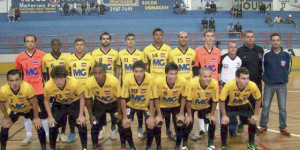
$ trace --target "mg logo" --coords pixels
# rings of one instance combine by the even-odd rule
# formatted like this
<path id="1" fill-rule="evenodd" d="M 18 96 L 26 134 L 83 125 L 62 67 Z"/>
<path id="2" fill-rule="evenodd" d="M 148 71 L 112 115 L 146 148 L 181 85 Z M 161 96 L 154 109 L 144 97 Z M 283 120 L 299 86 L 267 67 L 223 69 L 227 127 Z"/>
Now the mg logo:
<path id="1" fill-rule="evenodd" d="M 106 70 L 112 70 L 111 64 L 104 64 Z"/>
<path id="2" fill-rule="evenodd" d="M 153 65 L 156 66 L 165 66 L 164 60 L 162 59 L 154 59 L 153 61 Z"/>
<path id="3" fill-rule="evenodd" d="M 145 95 L 135 95 L 131 94 L 131 98 L 136 101 L 140 102 L 144 102 L 146 100 L 144 96 Z"/>
<path id="4" fill-rule="evenodd" d="M 73 70 L 73 75 L 76 76 L 85 76 L 86 74 L 86 73 L 85 69 L 76 69 L 78 70 Z"/>
<path id="5" fill-rule="evenodd" d="M 190 70 L 190 68 L 188 64 L 179 64 L 178 67 L 179 71 L 188 70 Z"/>
<path id="6" fill-rule="evenodd" d="M 38 75 L 39 72 L 38 72 L 37 68 L 33 68 L 35 69 L 28 69 L 30 70 L 26 69 L 25 68 L 26 74 L 27 76 Z"/>
<path id="7" fill-rule="evenodd" d="M 204 68 L 208 68 L 213 72 L 217 71 L 216 70 L 216 65 L 204 65 Z"/>
<path id="8" fill-rule="evenodd" d="M 130 70 L 128 71 L 132 70 L 133 67 L 132 64 L 125 64 L 124 68 L 125 68 L 126 71 Z"/>
<path id="9" fill-rule="evenodd" d="M 163 97 L 163 101 L 166 102 L 176 102 L 176 97 L 173 97 L 169 98 Z"/>
<path id="10" fill-rule="evenodd" d="M 206 100 L 202 100 L 196 99 L 195 104 L 202 105 L 206 104 Z"/>

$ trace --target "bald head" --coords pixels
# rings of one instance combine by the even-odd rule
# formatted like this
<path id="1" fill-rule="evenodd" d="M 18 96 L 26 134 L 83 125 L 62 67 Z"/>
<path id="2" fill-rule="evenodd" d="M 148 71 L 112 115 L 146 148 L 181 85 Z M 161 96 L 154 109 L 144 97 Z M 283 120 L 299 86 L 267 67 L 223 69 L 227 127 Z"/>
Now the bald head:
<path id="1" fill-rule="evenodd" d="M 180 46 L 187 46 L 188 38 L 187 32 L 181 31 L 180 33 L 179 31 L 178 37 L 178 41 Z"/>
<path id="2" fill-rule="evenodd" d="M 201 76 L 203 74 L 207 72 L 211 72 L 212 71 L 208 68 L 201 68 L 199 71 L 199 75 Z"/>

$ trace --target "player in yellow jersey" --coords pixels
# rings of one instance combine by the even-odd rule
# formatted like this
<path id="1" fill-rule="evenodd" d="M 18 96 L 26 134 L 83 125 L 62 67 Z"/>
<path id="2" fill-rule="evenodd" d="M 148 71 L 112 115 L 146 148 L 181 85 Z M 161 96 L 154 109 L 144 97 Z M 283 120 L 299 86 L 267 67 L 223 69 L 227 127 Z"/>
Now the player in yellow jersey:
<path id="1" fill-rule="evenodd" d="M 249 137 L 249 142 L 247 146 L 247 150 L 261 150 L 255 143 L 254 139 L 255 137 L 256 123 L 258 123 L 259 116 L 259 110 L 261 106 L 261 93 L 259 89 L 255 83 L 249 80 L 249 71 L 246 67 L 242 67 L 236 70 L 236 78 L 226 83 L 221 92 L 220 97 L 220 107 L 222 114 L 222 124 L 221 129 L 222 145 L 221 150 L 227 150 L 227 142 L 228 126 L 230 119 L 237 116 L 241 116 L 241 123 L 249 125 L 248 131 Z M 249 101 L 249 97 L 252 96 L 256 100 L 255 104 L 255 108 L 253 108 Z M 225 102 L 228 97 L 228 103 Z"/>
<path id="2" fill-rule="evenodd" d="M 46 150 L 46 137 L 45 130 L 43 129 L 41 120 L 38 115 L 39 115 L 38 101 L 35 95 L 33 88 L 29 83 L 22 81 L 21 76 L 21 72 L 18 70 L 13 69 L 13 70 L 8 71 L 7 76 L 7 81 L 9 82 L 0 88 L 0 108 L 4 116 L 4 117 L 1 123 L 1 133 L 0 137 L 1 141 L 1 150 L 5 150 L 8 138 L 8 132 L 13 123 L 14 123 L 18 120 L 20 116 L 24 116 L 27 120 L 29 117 L 32 121 L 38 133 L 38 137 L 41 145 L 41 149 Z M 10 110 L 8 113 L 6 106 L 7 102 Z"/>
<path id="3" fill-rule="evenodd" d="M 87 78 L 89 78 L 92 72 L 92 68 L 93 68 L 95 62 L 92 56 L 86 53 L 85 52 L 85 40 L 81 37 L 77 37 L 74 41 L 76 52 L 67 57 L 66 66 L 67 72 L 68 70 L 69 75 L 77 79 L 83 88 L 84 86 Z M 76 124 L 74 122 L 70 122 L 70 120 L 69 118 L 70 132 L 69 136 L 67 142 L 67 143 L 71 143 L 75 140 L 74 139 L 76 136 L 74 124 Z"/>
<path id="4" fill-rule="evenodd" d="M 171 47 L 163 43 L 163 30 L 159 28 L 155 28 L 153 32 L 153 35 L 154 43 L 144 48 L 143 55 L 143 60 L 146 65 L 148 65 L 148 71 L 153 77 L 155 79 L 160 76 L 165 75 L 165 74 L 164 70 L 168 60 L 170 52 L 172 51 Z"/>
<path id="5" fill-rule="evenodd" d="M 121 50 L 119 53 L 119 58 L 117 62 L 118 67 L 121 67 L 121 75 L 122 73 L 121 80 L 121 84 L 122 82 L 128 74 L 132 73 L 132 67 L 133 63 L 137 61 L 142 59 L 143 55 L 143 53 L 135 48 L 135 35 L 131 33 L 128 33 L 125 38 L 126 48 L 126 49 Z M 140 138 L 144 138 L 143 133 L 142 124 L 143 126 L 143 115 L 142 111 L 137 111 L 138 121 L 138 137 Z"/>
<path id="6" fill-rule="evenodd" d="M 65 66 L 67 57 L 67 55 L 63 53 L 62 54 L 60 50 L 61 48 L 61 41 L 58 39 L 52 39 L 51 42 L 51 46 L 52 50 L 51 53 L 47 54 L 43 57 L 42 71 L 44 74 L 45 79 L 47 82 L 50 78 L 50 73 L 53 67 L 56 66 Z M 67 116 L 64 116 L 64 118 L 62 122 L 62 129 L 61 134 L 59 134 L 57 138 L 57 142 L 61 141 L 62 142 L 64 143 L 67 142 L 67 138 L 65 134 Z M 54 99 L 53 97 L 51 100 L 51 104 Z"/>
<path id="7" fill-rule="evenodd" d="M 193 75 L 193 67 L 195 59 L 196 54 L 195 51 L 187 46 L 188 42 L 188 35 L 187 33 L 182 31 L 178 35 L 178 40 L 179 46 L 171 51 L 169 59 L 169 62 L 173 62 L 178 65 L 179 69 L 179 74 L 188 80 L 192 79 Z"/>
<path id="8" fill-rule="evenodd" d="M 61 125 L 62 118 L 65 114 L 69 114 L 69 119 L 76 124 L 77 128 L 78 128 L 82 146 L 82 150 L 87 150 L 87 129 L 85 123 L 84 111 L 85 105 L 85 101 L 83 88 L 77 79 L 67 76 L 67 71 L 65 67 L 61 66 L 56 66 L 52 69 L 51 73 L 51 79 L 46 82 L 44 89 L 44 97 L 45 107 L 47 111 L 48 115 L 48 119 L 50 130 L 50 150 L 56 150 L 56 141 L 58 133 L 58 129 Z M 50 98 L 55 96 L 55 100 L 53 103 L 51 108 L 50 106 Z"/>
<path id="9" fill-rule="evenodd" d="M 187 129 L 188 133 L 193 132 L 193 123 L 190 123 L 194 120 L 194 114 L 197 110 L 198 114 L 198 118 L 204 118 L 205 123 L 209 123 L 208 136 L 208 140 L 207 149 L 210 150 L 214 150 L 215 146 L 213 145 L 215 130 L 215 125 L 217 120 L 215 114 L 216 107 L 219 100 L 219 89 L 218 82 L 214 79 L 212 79 L 212 71 L 207 68 L 201 68 L 200 71 L 199 76 L 194 78 L 193 79 L 189 81 L 188 88 L 188 92 L 187 101 L 182 103 L 186 103 L 186 106 L 188 115 L 186 119 L 186 124 L 188 125 Z M 179 120 L 184 120 L 183 117 L 184 108 L 182 108 L 180 112 L 180 115 Z M 185 143 L 187 142 L 188 134 L 184 133 L 183 142 Z M 191 120 L 192 117 L 192 121 Z"/>
<path id="10" fill-rule="evenodd" d="M 97 49 L 93 50 L 93 51 L 91 54 L 97 63 L 98 62 L 103 63 L 105 66 L 106 72 L 116 76 L 118 78 L 119 78 L 120 72 L 119 68 L 116 65 L 118 58 L 118 51 L 115 50 L 110 47 L 111 37 L 111 36 L 109 33 L 105 32 L 100 35 L 100 39 L 101 47 Z"/>
<path id="11" fill-rule="evenodd" d="M 187 95 L 187 87 L 186 85 L 187 83 L 183 76 L 177 75 L 179 74 L 178 67 L 175 63 L 170 63 L 166 65 L 165 71 L 166 75 L 162 76 L 155 80 L 154 85 L 153 92 L 155 102 L 159 107 L 158 111 L 162 111 L 156 114 L 162 114 L 163 118 L 170 117 L 172 115 L 174 127 L 176 132 L 176 148 L 174 149 L 179 149 L 181 144 L 182 136 L 181 127 L 177 126 L 177 115 L 179 114 L 180 110 L 180 99 L 186 99 Z M 169 130 L 170 126 L 169 125 L 169 128 L 167 128 L 167 134 L 172 132 Z M 161 132 L 159 132 L 158 136 L 160 141 Z M 161 131 L 161 128 L 159 128 L 159 131 Z M 165 122 L 167 122 L 166 120 L 165 118 Z"/>
<path id="12" fill-rule="evenodd" d="M 153 89 L 153 79 L 150 74 L 145 72 L 146 66 L 142 61 L 136 61 L 133 65 L 133 73 L 127 75 L 122 86 L 121 96 L 122 120 L 122 126 L 124 131 L 126 135 L 126 139 L 130 146 L 130 150 L 135 150 L 132 137 L 131 124 L 133 120 L 136 110 L 142 110 L 147 123 L 147 146 L 151 136 L 153 140 L 153 137 L 155 133 L 153 129 L 157 122 L 155 121 L 154 116 L 154 108 L 152 91 Z M 126 104 L 126 99 L 128 101 Z"/>
<path id="13" fill-rule="evenodd" d="M 116 130 L 115 126 L 117 123 L 117 119 L 115 116 L 117 113 L 119 107 L 118 106 L 121 90 L 120 84 L 118 80 L 115 76 L 106 73 L 105 66 L 101 63 L 96 63 L 93 69 L 94 75 L 86 80 L 88 81 L 85 86 L 85 97 L 87 100 L 87 108 L 89 113 L 90 121 L 92 127 L 91 130 L 91 134 L 93 146 L 93 149 L 96 150 L 98 146 L 98 138 L 99 132 L 106 123 L 106 113 L 110 113 L 112 125 L 111 132 L 111 139 L 114 140 L 116 139 L 117 130 Z M 94 95 L 94 100 L 93 98 Z"/>

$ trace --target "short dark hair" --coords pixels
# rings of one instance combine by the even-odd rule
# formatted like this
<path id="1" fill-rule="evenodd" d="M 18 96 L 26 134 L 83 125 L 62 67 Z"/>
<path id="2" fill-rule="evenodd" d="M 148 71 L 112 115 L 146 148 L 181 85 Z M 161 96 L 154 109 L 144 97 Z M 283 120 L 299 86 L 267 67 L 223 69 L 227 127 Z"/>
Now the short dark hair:
<path id="1" fill-rule="evenodd" d="M 210 29 L 209 29 L 205 30 L 205 32 L 203 33 L 203 37 L 205 37 L 205 35 L 209 32 L 213 33 L 214 35 L 214 31 Z"/>
<path id="2" fill-rule="evenodd" d="M 146 70 L 146 66 L 142 60 L 140 60 L 136 61 L 133 65 L 133 70 L 136 68 L 144 68 L 142 69 Z"/>
<path id="3" fill-rule="evenodd" d="M 31 37 L 29 36 L 34 37 L 35 43 L 37 41 L 37 37 L 35 35 L 31 34 L 26 34 L 24 37 L 24 42 L 26 42 L 26 37 Z"/>
<path id="4" fill-rule="evenodd" d="M 279 36 L 280 40 L 281 38 L 281 37 L 279 33 L 275 32 L 276 33 L 272 33 L 270 36 L 270 42 L 274 36 Z"/>
<path id="5" fill-rule="evenodd" d="M 245 75 L 249 74 L 249 70 L 248 69 L 244 67 L 239 67 L 241 68 L 237 69 L 236 73 L 236 77 L 240 77 L 241 74 L 247 74 Z"/>
<path id="6" fill-rule="evenodd" d="M 111 35 L 107 32 L 103 32 L 100 36 L 100 40 L 102 40 L 102 38 L 104 35 L 108 35 L 110 40 L 111 40 Z"/>
<path id="7" fill-rule="evenodd" d="M 93 68 L 93 70 L 96 68 L 101 68 L 105 71 L 106 71 L 105 66 L 104 64 L 99 62 L 100 63 L 96 63 Z"/>
<path id="8" fill-rule="evenodd" d="M 83 42 L 85 45 L 85 41 L 83 37 L 78 37 L 74 40 L 74 44 L 75 44 L 80 41 L 84 41 Z"/>
<path id="9" fill-rule="evenodd" d="M 245 38 L 247 33 L 251 33 L 256 34 L 251 30 L 246 30 L 248 31 L 245 31 L 244 36 Z"/>
<path id="10" fill-rule="evenodd" d="M 56 41 L 58 41 L 60 45 L 61 43 L 61 41 L 60 40 L 55 38 L 56 39 L 52 39 L 51 41 L 51 45 Z"/>
<path id="11" fill-rule="evenodd" d="M 156 32 L 160 32 L 158 31 L 162 32 L 162 35 L 164 33 L 162 29 L 160 28 L 155 28 L 153 31 L 153 36 Z"/>
<path id="12" fill-rule="evenodd" d="M 128 37 L 133 36 L 135 39 L 135 35 L 132 33 L 128 33 L 125 37 L 125 41 Z"/>
<path id="13" fill-rule="evenodd" d="M 63 66 L 55 66 L 51 71 L 51 73 L 50 74 L 53 79 L 56 78 L 63 78 L 67 77 L 68 74 L 66 68 Z"/>
<path id="14" fill-rule="evenodd" d="M 167 73 L 172 70 L 174 70 L 178 71 L 178 66 L 173 62 L 169 63 L 168 63 L 165 68 L 165 73 Z"/>
<path id="15" fill-rule="evenodd" d="M 21 79 L 21 71 L 16 69 L 12 69 L 8 71 L 7 74 L 7 81 L 9 79 L 9 75 L 14 75 L 18 74 Z"/>

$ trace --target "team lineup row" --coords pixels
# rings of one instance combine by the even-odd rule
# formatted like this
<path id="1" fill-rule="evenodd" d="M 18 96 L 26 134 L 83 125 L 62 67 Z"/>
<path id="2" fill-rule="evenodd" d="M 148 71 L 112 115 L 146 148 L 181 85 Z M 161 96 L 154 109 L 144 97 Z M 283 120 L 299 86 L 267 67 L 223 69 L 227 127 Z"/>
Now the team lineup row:
<path id="1" fill-rule="evenodd" d="M 11 112 L 7 114 L 5 105 L 0 105 L 5 117 L 2 124 L 1 137 L 7 137 L 10 125 L 17 120 L 20 115 L 24 115 L 28 120 L 33 119 L 34 124 L 38 131 L 42 148 L 45 148 L 45 138 L 49 133 L 51 150 L 55 148 L 59 128 L 63 123 L 65 114 L 69 114 L 69 120 L 78 128 L 83 150 L 87 148 L 87 132 L 85 124 L 84 107 L 87 107 L 92 127 L 91 133 L 92 137 L 93 149 L 97 149 L 99 132 L 106 123 L 106 113 L 111 113 L 112 125 L 118 125 L 122 148 L 126 149 L 126 140 L 129 144 L 131 149 L 135 149 L 132 138 L 130 124 L 133 119 L 135 112 L 144 114 L 146 121 L 147 149 L 151 149 L 152 141 L 155 136 L 157 149 L 161 149 L 160 137 L 162 120 L 172 115 L 176 133 L 176 145 L 175 149 L 179 149 L 182 139 L 183 143 L 182 149 L 188 149 L 187 139 L 192 130 L 194 112 L 198 110 L 198 117 L 204 119 L 205 124 L 209 124 L 208 135 L 208 149 L 215 149 L 213 142 L 216 119 L 215 115 L 216 105 L 220 99 L 220 107 L 222 111 L 221 129 L 222 145 L 221 149 L 227 149 L 226 139 L 228 130 L 227 124 L 237 116 L 243 116 L 247 119 L 239 119 L 245 124 L 249 124 L 249 140 L 248 149 L 261 149 L 253 143 L 259 109 L 261 104 L 261 92 L 254 82 L 249 81 L 249 71 L 243 67 L 238 69 L 242 64 L 241 60 L 231 56 L 236 56 L 237 43 L 229 43 L 228 54 L 221 58 L 221 53 L 219 49 L 212 46 L 214 39 L 214 32 L 208 29 L 204 34 L 205 45 L 194 50 L 187 47 L 188 36 L 186 32 L 179 32 L 178 37 L 179 47 L 173 50 L 168 46 L 162 43 L 163 33 L 162 29 L 156 28 L 153 32 L 154 44 L 148 46 L 142 52 L 135 49 L 134 34 L 129 34 L 125 37 L 127 48 L 119 52 L 109 48 L 111 36 L 107 33 L 103 33 L 100 37 L 102 47 L 93 51 L 90 56 L 84 52 L 85 39 L 75 38 L 75 53 L 67 56 L 60 52 L 61 43 L 57 38 L 51 41 L 52 52 L 46 55 L 42 51 L 34 49 L 36 40 L 35 35 L 25 35 L 24 40 L 27 49 L 16 58 L 16 69 L 21 71 L 24 82 L 21 82 L 21 75 L 17 70 L 13 70 L 7 74 L 8 83 L 1 88 L 1 100 L 9 103 Z M 220 78 L 221 84 L 226 83 L 219 97 L 219 86 L 218 67 L 224 69 L 224 79 Z M 232 60 L 232 64 L 221 64 L 221 59 L 225 61 L 226 56 Z M 251 95 L 255 100 L 253 107 L 247 98 Z M 0 138 L 4 141 L 1 148 L 6 147 L 7 138 Z M 40 121 L 38 116 L 37 101 L 40 107 Z M 24 97 L 18 94 L 26 94 L 26 89 L 28 95 Z M 47 124 L 51 127 L 47 133 Z M 43 84 L 43 79 L 49 81 Z M 255 33 L 248 31 L 250 35 Z M 116 131 L 116 129 L 112 127 L 112 131 Z M 225 106 L 227 96 L 228 100 Z"/>

